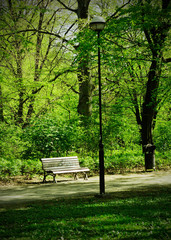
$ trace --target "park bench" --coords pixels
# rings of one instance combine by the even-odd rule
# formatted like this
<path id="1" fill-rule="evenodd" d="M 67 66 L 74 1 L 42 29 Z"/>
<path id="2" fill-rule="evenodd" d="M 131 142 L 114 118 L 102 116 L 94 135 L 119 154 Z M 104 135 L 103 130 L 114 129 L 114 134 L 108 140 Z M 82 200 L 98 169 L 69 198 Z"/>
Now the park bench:
<path id="1" fill-rule="evenodd" d="M 72 156 L 74 157 L 67 157 L 49 158 L 43 158 L 41 159 L 42 165 L 42 167 L 44 171 L 44 177 L 43 182 L 47 181 L 46 180 L 46 176 L 48 175 L 52 175 L 53 177 L 53 181 L 56 182 L 55 178 L 57 174 L 68 174 L 73 173 L 74 175 L 74 180 L 77 180 L 77 173 L 78 173 L 82 172 L 84 175 L 84 179 L 88 180 L 87 172 L 91 171 L 87 168 L 80 167 L 80 165 L 77 156 Z"/>

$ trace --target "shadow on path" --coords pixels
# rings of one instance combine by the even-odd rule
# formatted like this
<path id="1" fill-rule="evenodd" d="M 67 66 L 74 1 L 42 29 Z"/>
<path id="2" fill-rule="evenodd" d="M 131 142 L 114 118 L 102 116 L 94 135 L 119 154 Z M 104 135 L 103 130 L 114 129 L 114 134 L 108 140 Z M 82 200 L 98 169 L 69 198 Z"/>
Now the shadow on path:
<path id="1" fill-rule="evenodd" d="M 25 204 L 41 201 L 46 201 L 53 200 L 66 197 L 76 197 L 84 196 L 95 195 L 99 194 L 99 176 L 96 177 L 91 177 L 88 181 L 81 179 L 74 181 L 70 181 L 66 180 L 56 183 L 48 182 L 44 184 L 41 183 L 37 184 L 30 184 L 15 186 L 0 186 L 0 208 Z M 125 197 L 129 195 L 133 196 L 134 193 L 144 194 L 147 192 L 164 190 L 171 193 L 171 171 L 163 172 L 157 172 L 136 174 L 114 175 L 105 175 L 106 191 L 106 196 L 109 196 L 109 194 L 116 197 Z"/>

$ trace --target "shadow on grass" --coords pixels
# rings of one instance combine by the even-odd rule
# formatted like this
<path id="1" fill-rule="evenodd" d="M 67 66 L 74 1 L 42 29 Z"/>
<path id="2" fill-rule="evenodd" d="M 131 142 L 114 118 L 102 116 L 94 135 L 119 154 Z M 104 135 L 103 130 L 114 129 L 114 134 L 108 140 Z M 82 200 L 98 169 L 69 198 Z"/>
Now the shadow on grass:
<path id="1" fill-rule="evenodd" d="M 171 190 L 169 187 L 151 188 L 146 189 L 135 190 L 124 192 L 118 192 L 100 197 L 89 196 L 85 197 L 71 197 L 50 201 L 44 201 L 34 204 L 28 204 L 17 209 L 7 209 L 2 211 L 0 217 L 0 222 L 1 226 L 0 235 L 0 239 L 42 239 L 46 240 L 53 239 L 131 239 L 170 239 L 171 237 L 170 219 L 171 209 L 170 203 L 171 197 Z"/>

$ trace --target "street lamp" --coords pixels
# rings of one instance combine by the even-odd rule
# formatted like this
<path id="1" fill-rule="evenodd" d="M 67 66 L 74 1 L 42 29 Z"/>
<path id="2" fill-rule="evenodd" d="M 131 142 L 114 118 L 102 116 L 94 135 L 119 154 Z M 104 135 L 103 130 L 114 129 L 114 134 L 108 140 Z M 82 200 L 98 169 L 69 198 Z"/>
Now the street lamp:
<path id="1" fill-rule="evenodd" d="M 90 28 L 95 31 L 97 32 L 98 36 L 98 70 L 99 88 L 99 113 L 100 127 L 100 131 L 99 148 L 99 159 L 100 177 L 100 194 L 105 194 L 105 188 L 104 171 L 104 153 L 102 137 L 102 112 L 101 95 L 101 67 L 100 50 L 100 33 L 104 28 L 105 24 L 105 20 L 101 17 L 97 16 L 98 17 L 94 17 L 92 21 L 90 23 Z"/>

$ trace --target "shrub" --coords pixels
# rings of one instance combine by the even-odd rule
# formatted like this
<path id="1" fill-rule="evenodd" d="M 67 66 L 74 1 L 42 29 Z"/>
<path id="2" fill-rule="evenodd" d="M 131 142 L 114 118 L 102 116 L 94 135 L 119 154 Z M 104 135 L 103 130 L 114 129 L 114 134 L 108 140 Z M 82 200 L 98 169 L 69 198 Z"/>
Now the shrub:
<path id="1" fill-rule="evenodd" d="M 23 156 L 25 158 L 29 157 L 28 158 L 32 157 L 37 158 L 45 157 L 49 157 L 55 153 L 55 156 L 61 156 L 67 152 L 72 150 L 74 148 L 73 144 L 75 141 L 75 132 L 74 125 L 69 121 L 63 122 L 57 121 L 57 119 L 53 117 L 43 117 L 45 118 L 41 118 L 34 122 L 31 126 L 27 127 L 24 131 L 23 137 L 24 141 L 29 141 L 30 145 L 27 149 L 27 150 Z"/>
<path id="2" fill-rule="evenodd" d="M 171 150 L 171 131 L 170 124 L 171 126 L 171 121 L 166 121 L 168 122 L 164 122 L 157 125 L 154 133 L 155 140 L 155 144 L 158 151 L 163 152 Z"/>
<path id="3" fill-rule="evenodd" d="M 22 175 L 25 174 L 29 174 L 33 175 L 34 174 L 41 173 L 43 172 L 42 167 L 42 165 L 40 159 L 25 159 L 27 160 L 23 160 L 21 166 L 21 171 Z"/>
<path id="4" fill-rule="evenodd" d="M 123 149 L 119 149 L 121 150 L 115 150 L 111 151 L 106 154 L 105 163 L 105 167 L 107 172 L 122 172 L 130 170 L 144 167 L 144 157 L 141 152 L 140 150 L 135 151 L 137 150 Z"/>
<path id="5" fill-rule="evenodd" d="M 4 123 L 1 123 L 0 126 L 0 173 L 1 177 L 3 177 L 20 174 L 21 166 L 21 157 L 24 150 L 25 152 L 26 146 L 26 142 L 21 141 L 21 137 L 22 129 L 16 126 L 12 125 L 8 125 Z"/>
<path id="6" fill-rule="evenodd" d="M 21 140 L 22 129 L 19 127 L 12 125 L 8 125 L 4 123 L 2 124 L 0 124 L 0 156 L 10 161 L 12 159 L 20 159 L 23 152 L 24 151 L 26 150 L 27 146 L 28 143 Z"/>
<path id="7" fill-rule="evenodd" d="M 4 158 L 0 158 L 0 173 L 1 179 L 11 176 L 18 175 L 20 175 L 21 171 L 21 167 L 22 165 L 21 160 L 17 159 L 7 160 Z"/>

